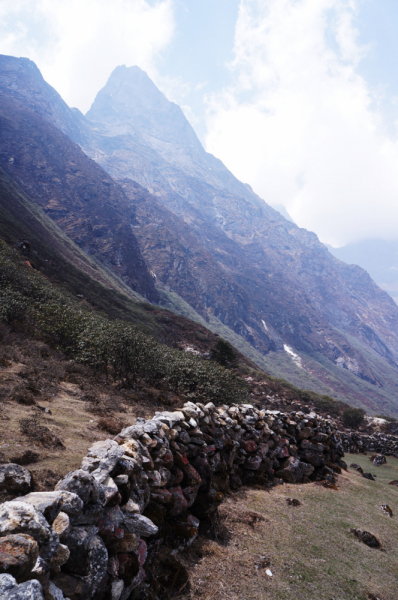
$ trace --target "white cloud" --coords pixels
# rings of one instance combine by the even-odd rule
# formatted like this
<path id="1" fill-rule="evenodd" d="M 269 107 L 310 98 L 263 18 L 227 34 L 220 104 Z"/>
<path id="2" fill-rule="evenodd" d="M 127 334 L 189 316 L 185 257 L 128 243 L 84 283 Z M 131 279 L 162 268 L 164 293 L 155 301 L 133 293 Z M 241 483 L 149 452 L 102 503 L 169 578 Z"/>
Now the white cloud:
<path id="1" fill-rule="evenodd" d="M 223 160 L 239 179 L 251 184 L 255 191 L 271 204 L 284 204 L 299 225 L 316 232 L 323 241 L 337 245 L 367 237 L 398 237 L 398 142 L 387 135 L 377 112 L 371 90 L 356 68 L 367 49 L 360 47 L 355 26 L 357 0 L 242 0 L 235 35 L 235 57 L 231 67 L 234 77 L 234 86 L 209 98 L 207 149 Z"/>
<path id="2" fill-rule="evenodd" d="M 174 23 L 172 0 L 163 0 L 151 5 L 144 0 L 32 0 L 0 0 L 0 53 L 28 57 L 36 62 L 45 78 L 71 106 L 76 106 L 86 113 L 98 90 L 102 88 L 113 69 L 119 64 L 138 65 L 153 76 L 156 59 L 172 38 Z"/>

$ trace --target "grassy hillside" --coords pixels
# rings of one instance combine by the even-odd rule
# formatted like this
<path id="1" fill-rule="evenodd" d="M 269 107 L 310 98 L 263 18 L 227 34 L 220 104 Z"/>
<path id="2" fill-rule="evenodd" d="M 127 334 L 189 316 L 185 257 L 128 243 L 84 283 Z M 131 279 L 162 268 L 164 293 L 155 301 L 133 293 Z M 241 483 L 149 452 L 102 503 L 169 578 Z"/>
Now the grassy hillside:
<path id="1" fill-rule="evenodd" d="M 398 488 L 387 484 L 392 480 L 398 480 L 398 459 L 388 458 L 387 466 L 373 467 L 365 455 L 346 455 L 347 463 L 360 463 L 364 469 L 377 473 L 376 481 L 366 480 L 352 469 L 338 477 L 338 490 L 327 489 L 315 483 L 300 486 L 287 484 L 269 490 L 259 489 L 245 489 L 233 495 L 220 507 L 221 523 L 224 527 L 224 537 L 220 542 L 204 540 L 195 543 L 183 561 L 189 573 L 191 595 L 181 593 L 180 598 L 223 600 L 239 600 L 243 598 L 256 600 L 397 600 L 398 550 Z M 381 549 L 370 548 L 361 542 L 350 532 L 351 527 L 371 532 L 381 542 Z M 387 503 L 393 511 L 393 518 L 388 517 L 379 507 Z M 290 506 L 286 500 L 292 497 L 300 502 L 300 506 Z M 268 568 L 273 576 L 267 574 Z"/>

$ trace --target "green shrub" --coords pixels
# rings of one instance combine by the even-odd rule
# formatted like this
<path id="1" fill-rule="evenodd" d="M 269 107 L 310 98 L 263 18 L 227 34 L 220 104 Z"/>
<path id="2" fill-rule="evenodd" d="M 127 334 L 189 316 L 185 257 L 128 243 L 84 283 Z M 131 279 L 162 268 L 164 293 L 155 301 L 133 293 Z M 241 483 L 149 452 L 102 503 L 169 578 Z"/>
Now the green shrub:
<path id="1" fill-rule="evenodd" d="M 365 410 L 352 407 L 348 407 L 343 411 L 342 416 L 343 425 L 348 428 L 357 428 L 363 423 L 365 414 Z"/>
<path id="2" fill-rule="evenodd" d="M 0 320 L 8 323 L 23 319 L 25 330 L 64 352 L 76 362 L 88 365 L 97 371 L 127 387 L 133 386 L 141 379 L 149 385 L 163 387 L 194 401 L 210 401 L 220 404 L 243 402 L 247 395 L 246 383 L 221 364 L 233 365 L 236 355 L 229 343 L 220 339 L 216 347 L 217 362 L 205 360 L 197 356 L 167 347 L 151 336 L 140 331 L 129 322 L 109 319 L 50 283 L 44 276 L 23 264 L 19 256 L 0 241 Z"/>
<path id="3" fill-rule="evenodd" d="M 235 366 L 237 361 L 236 354 L 231 344 L 227 341 L 221 338 L 217 340 L 216 347 L 211 350 L 211 359 L 217 362 L 221 365 L 227 367 Z"/>

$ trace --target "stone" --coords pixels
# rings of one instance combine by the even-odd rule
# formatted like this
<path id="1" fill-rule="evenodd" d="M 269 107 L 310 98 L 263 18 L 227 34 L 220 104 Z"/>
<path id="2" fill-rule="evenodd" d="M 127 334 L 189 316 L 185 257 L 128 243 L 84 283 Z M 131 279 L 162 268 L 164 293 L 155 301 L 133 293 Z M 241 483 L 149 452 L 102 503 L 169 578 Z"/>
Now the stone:
<path id="1" fill-rule="evenodd" d="M 8 494 L 17 496 L 28 493 L 30 491 L 32 484 L 32 478 L 29 470 L 19 465 L 12 463 L 0 465 L 0 492 L 4 492 Z"/>
<path id="2" fill-rule="evenodd" d="M 124 513 L 124 517 L 123 524 L 125 528 L 129 533 L 133 533 L 142 537 L 149 537 L 158 534 L 158 528 L 151 520 L 144 516 L 140 514 Z"/>
<path id="3" fill-rule="evenodd" d="M 297 483 L 303 479 L 303 477 L 309 477 L 313 472 L 315 468 L 311 465 L 306 465 L 297 458 L 290 456 L 283 464 L 283 469 L 277 472 L 277 475 L 289 483 Z"/>
<path id="4" fill-rule="evenodd" d="M 302 505 L 302 502 L 297 499 L 293 498 L 286 498 L 287 503 L 289 506 L 293 506 L 296 507 Z"/>
<path id="5" fill-rule="evenodd" d="M 62 591 L 57 587 L 56 587 L 54 583 L 50 581 L 48 589 L 46 595 L 46 600 L 69 600 L 65 598 Z"/>
<path id="6" fill-rule="evenodd" d="M 70 552 L 69 548 L 65 545 L 59 544 L 55 552 L 51 558 L 49 564 L 51 568 L 56 570 L 60 567 L 67 562 L 70 556 Z"/>
<path id="7" fill-rule="evenodd" d="M 0 536 L 5 536 L 11 534 L 23 533 L 28 535 L 38 542 L 39 547 L 49 543 L 51 539 L 51 531 L 50 526 L 42 514 L 35 510 L 35 508 L 30 504 L 17 501 L 11 501 L 0 504 Z"/>
<path id="8" fill-rule="evenodd" d="M 44 597 L 41 584 L 35 580 L 25 582 L 18 585 L 14 577 L 8 574 L 0 574 L 0 596 L 1 600 L 44 600 Z"/>
<path id="9" fill-rule="evenodd" d="M 373 456 L 370 458 L 375 466 L 380 466 L 387 463 L 386 457 L 382 454 L 377 454 Z"/>
<path id="10" fill-rule="evenodd" d="M 363 473 L 363 470 L 361 466 L 355 463 L 351 463 L 350 466 L 352 468 L 358 471 L 359 473 Z"/>
<path id="11" fill-rule="evenodd" d="M 187 501 L 181 487 L 179 486 L 168 488 L 174 498 L 174 506 L 170 512 L 170 516 L 176 516 L 181 514 L 187 510 L 188 506 Z"/>
<path id="12" fill-rule="evenodd" d="M 382 546 L 381 545 L 378 539 L 372 534 L 366 531 L 354 528 L 351 528 L 350 531 L 353 534 L 363 543 L 372 548 L 379 548 Z"/>
<path id="13" fill-rule="evenodd" d="M 113 546 L 113 551 L 117 553 L 129 553 L 137 550 L 140 543 L 140 535 L 133 533 L 125 533 L 123 538 L 117 541 Z"/>
<path id="14" fill-rule="evenodd" d="M 103 483 L 115 467 L 117 463 L 124 453 L 124 449 L 118 445 L 116 441 L 109 440 L 99 441 L 93 444 L 90 448 L 87 456 L 83 459 L 81 467 L 82 470 L 90 472 L 94 478 L 99 483 Z"/>
<path id="15" fill-rule="evenodd" d="M 124 589 L 124 582 L 122 579 L 118 579 L 114 581 L 113 581 L 111 585 L 111 600 L 120 600 L 120 598 Z"/>
<path id="16" fill-rule="evenodd" d="M 19 580 L 25 577 L 33 568 L 39 555 L 39 545 L 33 538 L 25 534 L 12 534 L 7 536 L 0 538 L 0 573 L 9 573 Z"/>
<path id="17" fill-rule="evenodd" d="M 369 480 L 374 481 L 375 481 L 374 476 L 369 472 L 367 473 L 362 473 L 362 477 L 363 477 Z"/>
<path id="18" fill-rule="evenodd" d="M 17 499 L 18 501 L 25 502 L 34 506 L 36 510 L 42 513 L 50 524 L 55 520 L 61 510 L 65 513 L 71 516 L 77 516 L 83 511 L 83 502 L 77 494 L 68 491 L 60 490 L 59 491 L 45 492 L 34 492 Z"/>
<path id="19" fill-rule="evenodd" d="M 134 513 L 132 514 L 140 513 L 140 505 L 132 499 L 130 498 L 128 502 L 124 505 L 122 506 L 122 510 L 127 513 Z"/>
<path id="20" fill-rule="evenodd" d="M 391 508 L 386 504 L 384 504 L 380 506 L 381 510 L 388 516 L 391 518 L 393 517 L 393 513 Z"/>
<path id="21" fill-rule="evenodd" d="M 99 486 L 93 475 L 81 469 L 69 473 L 55 485 L 55 490 L 63 490 L 71 492 L 80 497 L 84 504 L 97 502 L 99 495 Z"/>

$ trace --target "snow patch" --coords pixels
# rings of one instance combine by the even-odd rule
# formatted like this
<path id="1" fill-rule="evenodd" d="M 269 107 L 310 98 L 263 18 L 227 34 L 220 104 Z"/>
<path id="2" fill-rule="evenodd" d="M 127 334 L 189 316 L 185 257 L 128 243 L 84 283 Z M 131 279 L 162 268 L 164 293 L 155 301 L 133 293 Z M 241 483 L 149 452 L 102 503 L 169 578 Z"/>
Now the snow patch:
<path id="1" fill-rule="evenodd" d="M 301 357 L 296 353 L 295 353 L 291 347 L 285 344 L 284 343 L 284 348 L 285 352 L 289 354 L 291 357 L 293 361 L 298 367 L 303 368 L 302 361 Z"/>
<path id="2" fill-rule="evenodd" d="M 266 332 L 267 332 L 269 331 L 267 326 L 264 320 L 261 320 L 263 326 Z"/>

